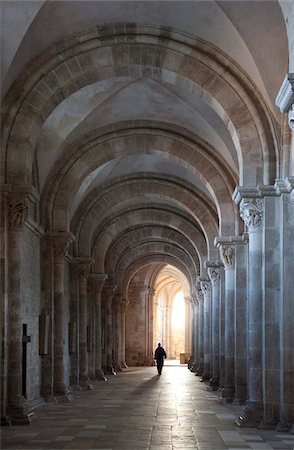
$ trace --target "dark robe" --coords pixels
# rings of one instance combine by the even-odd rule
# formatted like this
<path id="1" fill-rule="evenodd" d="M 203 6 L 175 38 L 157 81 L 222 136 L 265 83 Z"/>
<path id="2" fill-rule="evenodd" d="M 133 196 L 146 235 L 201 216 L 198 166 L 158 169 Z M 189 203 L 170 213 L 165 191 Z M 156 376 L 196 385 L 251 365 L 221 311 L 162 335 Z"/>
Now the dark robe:
<path id="1" fill-rule="evenodd" d="M 157 347 L 157 348 L 155 351 L 154 360 L 155 358 L 157 362 L 157 366 L 158 374 L 161 374 L 162 369 L 164 361 L 164 358 L 166 358 L 166 354 L 165 350 L 161 347 Z"/>

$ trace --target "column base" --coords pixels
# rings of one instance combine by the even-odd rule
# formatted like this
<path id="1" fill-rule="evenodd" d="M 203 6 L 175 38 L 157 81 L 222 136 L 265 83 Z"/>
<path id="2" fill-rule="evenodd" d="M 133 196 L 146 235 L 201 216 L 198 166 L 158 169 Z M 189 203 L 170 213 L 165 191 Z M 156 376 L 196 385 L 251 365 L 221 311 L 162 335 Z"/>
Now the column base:
<path id="1" fill-rule="evenodd" d="M 54 393 L 53 393 L 55 398 L 58 403 L 65 403 L 73 401 L 73 398 L 67 386 L 66 387 L 63 383 L 59 383 L 61 384 L 54 385 Z"/>
<path id="2" fill-rule="evenodd" d="M 28 425 L 35 419 L 35 415 L 34 412 L 30 412 L 28 411 L 27 406 L 25 402 L 16 405 L 12 405 L 8 407 L 9 420 L 12 425 Z"/>
<path id="3" fill-rule="evenodd" d="M 98 369 L 100 370 L 97 370 L 95 375 L 95 379 L 101 381 L 101 380 L 104 381 L 108 381 L 106 375 L 105 377 L 104 373 L 102 369 Z"/>
<path id="4" fill-rule="evenodd" d="M 121 363 L 121 367 L 124 368 L 128 368 L 128 367 L 125 361 L 122 361 Z M 154 360 L 152 360 L 153 362 L 154 364 Z M 153 363 L 152 365 L 154 365 Z"/>
<path id="5" fill-rule="evenodd" d="M 11 426 L 11 421 L 9 417 L 7 416 L 2 416 L 1 419 L 1 426 Z"/>
<path id="6" fill-rule="evenodd" d="M 217 377 L 215 377 L 210 378 L 209 383 L 209 387 L 212 389 L 210 390 L 216 391 L 219 387 L 219 378 Z"/>
<path id="7" fill-rule="evenodd" d="M 192 365 L 190 366 L 192 367 L 188 367 L 189 369 L 192 373 L 196 373 L 197 371 L 197 365 L 194 361 Z"/>
<path id="8" fill-rule="evenodd" d="M 284 422 L 278 422 L 280 423 L 276 424 L 275 430 L 278 432 L 290 432 L 291 434 L 291 429 L 293 428 L 292 434 L 293 432 L 294 434 L 294 428 L 290 425 Z"/>
<path id="9" fill-rule="evenodd" d="M 252 402 L 248 401 L 244 407 L 243 412 L 243 414 L 236 420 L 235 424 L 240 427 L 249 428 L 254 428 L 258 427 L 262 419 L 263 410 L 263 406 L 262 403 L 256 402 Z"/>
<path id="10" fill-rule="evenodd" d="M 259 429 L 266 430 L 274 430 L 278 431 L 277 428 L 277 421 L 261 421 L 259 425 L 258 426 Z M 282 431 L 288 431 L 288 426 L 287 429 Z"/>
<path id="11" fill-rule="evenodd" d="M 202 376 L 203 372 L 203 367 L 199 366 L 198 366 L 195 373 L 196 376 Z"/>
<path id="12" fill-rule="evenodd" d="M 234 387 L 230 386 L 224 386 L 221 390 L 221 396 L 219 397 L 219 401 L 223 403 L 231 403 L 234 401 L 235 389 Z"/>
<path id="13" fill-rule="evenodd" d="M 209 381 L 211 376 L 209 373 L 203 373 L 200 381 L 203 382 Z"/>
<path id="14" fill-rule="evenodd" d="M 89 390 L 93 390 L 93 385 L 89 382 L 82 382 L 84 383 L 80 383 L 78 387 L 79 390 L 82 391 Z"/>
<path id="15" fill-rule="evenodd" d="M 112 366 L 107 366 L 107 374 L 113 375 L 117 375 L 117 374 L 114 367 L 111 365 Z"/>

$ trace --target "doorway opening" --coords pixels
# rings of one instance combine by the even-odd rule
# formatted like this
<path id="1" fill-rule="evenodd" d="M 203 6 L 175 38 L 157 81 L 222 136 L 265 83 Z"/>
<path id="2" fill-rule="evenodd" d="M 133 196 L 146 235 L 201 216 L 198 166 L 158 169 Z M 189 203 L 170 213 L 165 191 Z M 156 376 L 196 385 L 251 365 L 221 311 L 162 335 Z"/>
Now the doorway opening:
<path id="1" fill-rule="evenodd" d="M 183 354 L 187 360 L 191 351 L 191 343 L 192 313 L 189 298 L 189 293 L 188 282 L 185 276 L 178 270 L 168 264 L 158 275 L 155 287 L 155 296 L 153 302 L 153 316 L 154 320 L 153 327 L 153 347 L 155 348 L 160 341 L 167 354 L 167 359 L 174 360 L 183 360 Z"/>

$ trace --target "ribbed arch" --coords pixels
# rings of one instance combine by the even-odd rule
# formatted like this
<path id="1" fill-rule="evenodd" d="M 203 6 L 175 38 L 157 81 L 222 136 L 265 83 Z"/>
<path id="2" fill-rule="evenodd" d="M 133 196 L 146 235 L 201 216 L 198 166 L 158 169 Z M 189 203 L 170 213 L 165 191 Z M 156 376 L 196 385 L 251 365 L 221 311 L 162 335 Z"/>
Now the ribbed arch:
<path id="1" fill-rule="evenodd" d="M 16 178 L 19 185 L 30 185 L 32 178 L 32 166 L 35 148 L 40 129 L 45 120 L 61 101 L 82 87 L 100 80 L 119 76 L 148 77 L 158 79 L 172 78 L 175 85 L 183 79 L 188 80 L 192 89 L 199 89 L 204 100 L 212 106 L 227 126 L 237 151 L 240 169 L 240 184 L 269 184 L 277 177 L 278 157 L 276 142 L 270 115 L 259 92 L 251 81 L 229 57 L 209 43 L 183 34 L 159 29 L 154 27 L 128 24 L 113 24 L 108 27 L 96 28 L 65 38 L 63 42 L 52 46 L 32 63 L 15 82 L 4 101 L 4 108 L 2 168 L 2 181 L 9 183 Z"/>
<path id="2" fill-rule="evenodd" d="M 199 275 L 200 273 L 200 269 L 199 254 L 191 242 L 177 231 L 167 227 L 152 225 L 154 226 L 139 226 L 131 230 L 127 230 L 116 238 L 108 248 L 105 258 L 105 269 L 106 273 L 111 272 L 115 272 L 121 258 L 128 254 L 133 252 L 133 248 L 139 245 L 155 242 L 169 242 L 174 244 L 187 253 L 188 253 L 194 263 Z"/>
<path id="3" fill-rule="evenodd" d="M 219 232 L 225 234 L 233 234 L 235 229 L 235 208 L 231 199 L 235 184 L 231 175 L 223 166 L 223 164 L 214 153 L 212 148 L 206 143 L 202 142 L 201 146 L 181 136 L 170 131 L 158 129 L 134 128 L 121 131 L 95 139 L 67 154 L 65 162 L 60 162 L 55 170 L 56 175 L 55 180 L 47 183 L 42 196 L 42 210 L 47 218 L 46 223 L 47 228 L 52 228 L 56 230 L 69 229 L 69 209 L 75 194 L 82 183 L 94 170 L 111 160 L 138 154 L 160 155 L 168 160 L 174 161 L 183 165 L 199 176 L 211 193 L 218 211 L 220 228 Z"/>
<path id="4" fill-rule="evenodd" d="M 119 214 L 116 220 L 112 222 L 107 221 L 100 227 L 95 230 L 95 234 L 93 238 L 92 249 L 92 255 L 95 259 L 96 268 L 94 269 L 98 272 L 104 272 L 105 255 L 109 247 L 119 234 L 138 226 L 167 226 L 177 231 L 190 241 L 197 252 L 201 262 L 201 269 L 203 269 L 204 260 L 211 257 L 208 253 L 208 248 L 203 233 L 197 228 L 196 224 L 191 221 L 188 216 L 183 215 L 181 211 L 173 209 L 168 209 L 162 205 L 161 209 L 153 207 L 149 204 L 147 208 L 137 207 L 131 210 L 127 209 Z M 218 250 L 212 246 L 210 254 L 217 258 L 218 256 Z"/>
<path id="5" fill-rule="evenodd" d="M 149 265 L 153 268 L 158 267 L 158 269 L 164 265 L 168 264 L 172 265 L 182 272 L 186 277 L 191 286 L 192 285 L 193 279 L 190 274 L 183 262 L 179 260 L 171 255 L 161 255 L 156 254 L 152 255 L 147 255 L 135 261 L 129 265 L 125 272 L 124 277 L 119 277 L 118 280 L 121 281 L 122 279 L 121 287 L 121 291 L 126 298 L 127 295 L 128 286 L 131 280 L 136 273 L 138 271 L 142 268 Z"/>
<path id="6" fill-rule="evenodd" d="M 90 252 L 90 245 L 94 231 L 105 216 L 109 216 L 115 205 L 127 205 L 129 200 L 131 206 L 136 202 L 141 205 L 145 200 L 145 195 L 151 195 L 150 200 L 159 195 L 162 200 L 171 200 L 177 205 L 185 206 L 202 230 L 206 236 L 211 236 L 211 240 L 207 238 L 212 246 L 214 237 L 218 234 L 217 221 L 216 215 L 208 201 L 204 196 L 192 186 L 186 183 L 186 187 L 181 180 L 176 180 L 175 178 L 159 177 L 153 177 L 149 174 L 140 178 L 135 174 L 131 177 L 117 180 L 113 180 L 109 183 L 100 187 L 93 189 L 83 202 L 73 219 L 71 228 L 77 239 L 76 245 L 78 254 L 86 254 Z"/>

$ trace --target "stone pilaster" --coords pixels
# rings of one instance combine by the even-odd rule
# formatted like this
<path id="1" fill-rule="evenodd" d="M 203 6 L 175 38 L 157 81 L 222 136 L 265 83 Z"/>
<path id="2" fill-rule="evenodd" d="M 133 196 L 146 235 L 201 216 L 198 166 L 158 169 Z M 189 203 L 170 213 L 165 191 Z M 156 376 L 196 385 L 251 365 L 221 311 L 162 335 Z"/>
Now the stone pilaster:
<path id="1" fill-rule="evenodd" d="M 90 383 L 88 369 L 88 344 L 87 340 L 88 336 L 87 330 L 88 322 L 88 306 L 87 283 L 88 278 L 91 270 L 92 260 L 81 258 L 75 258 L 74 262 L 77 264 L 77 271 L 79 283 L 79 353 L 79 386 L 81 390 L 92 389 L 92 385 Z"/>
<path id="2" fill-rule="evenodd" d="M 246 225 L 249 235 L 249 254 L 248 277 L 248 399 L 244 408 L 244 414 L 237 420 L 237 425 L 248 427 L 257 426 L 260 422 L 262 418 L 263 408 L 262 369 L 263 325 L 263 317 L 262 270 L 263 263 L 262 256 L 262 237 L 263 215 L 263 198 L 253 197 L 251 198 L 242 198 L 240 205 L 240 214 Z"/>
<path id="3" fill-rule="evenodd" d="M 203 366 L 202 381 L 208 381 L 211 377 L 211 284 L 208 278 L 199 278 L 201 289 L 203 293 L 204 298 L 203 307 L 203 345 L 204 359 Z"/>
<path id="4" fill-rule="evenodd" d="M 198 301 L 196 293 L 196 289 L 194 286 L 191 291 L 191 295 L 192 307 L 193 314 L 192 335 L 192 354 L 189 362 L 188 367 L 191 371 L 192 372 L 196 372 L 197 370 L 199 358 L 198 349 L 199 320 L 199 316 L 198 307 L 199 309 Z"/>
<path id="5" fill-rule="evenodd" d="M 235 401 L 241 404 L 244 403 L 247 398 L 247 326 L 248 321 L 247 314 L 247 279 L 248 257 L 248 235 L 246 234 L 243 236 L 234 238 L 235 250 L 235 318 L 234 320 L 236 333 L 235 334 Z"/>
<path id="6" fill-rule="evenodd" d="M 12 424 L 29 424 L 35 415 L 28 412 L 28 408 L 23 394 L 22 377 L 22 342 L 23 338 L 22 323 L 21 275 L 23 254 L 22 249 L 23 233 L 23 229 L 28 213 L 28 205 L 26 196 L 16 196 L 10 195 L 7 199 L 8 251 L 8 363 L 7 394 L 8 399 L 7 404 L 7 413 Z"/>
<path id="7" fill-rule="evenodd" d="M 111 375 L 116 375 L 116 373 L 113 362 L 113 309 L 112 311 L 113 305 L 113 299 L 117 286 L 109 284 L 110 285 L 105 285 L 104 291 L 105 293 L 105 316 L 106 320 L 105 327 L 105 337 L 106 359 L 106 372 Z"/>
<path id="8" fill-rule="evenodd" d="M 68 380 L 65 379 L 65 335 L 64 304 L 64 282 L 65 260 L 69 247 L 74 238 L 71 232 L 52 232 L 47 234 L 51 241 L 53 256 L 54 302 L 54 379 L 53 384 L 54 394 L 59 401 L 71 401 L 72 399 L 69 391 Z"/>
<path id="9" fill-rule="evenodd" d="M 126 363 L 125 353 L 126 341 L 126 311 L 127 303 L 125 298 L 122 298 L 120 303 L 121 321 L 121 331 L 120 338 L 121 342 L 120 349 L 121 353 L 120 354 L 120 366 L 123 368 L 128 368 L 127 364 Z"/>
<path id="10" fill-rule="evenodd" d="M 202 376 L 203 372 L 204 362 L 204 337 L 203 333 L 204 329 L 203 325 L 204 323 L 204 296 L 200 286 L 197 282 L 196 293 L 198 301 L 198 353 L 199 357 L 197 370 L 196 371 L 196 375 L 198 376 Z"/>
<path id="11" fill-rule="evenodd" d="M 108 381 L 102 369 L 102 353 L 101 330 L 102 326 L 101 319 L 101 295 L 102 289 L 107 278 L 106 274 L 91 273 L 90 276 L 93 286 L 94 284 L 95 306 L 95 379 L 100 380 Z"/>
<path id="12" fill-rule="evenodd" d="M 114 319 L 113 328 L 113 362 L 114 368 L 116 372 L 121 370 L 120 356 L 121 352 L 121 347 L 122 343 L 120 338 L 121 332 L 121 307 L 122 295 L 120 292 L 116 292 L 113 299 L 113 310 L 114 316 L 113 314 Z"/>
<path id="13" fill-rule="evenodd" d="M 211 282 L 212 290 L 212 299 L 211 314 L 212 330 L 211 334 L 212 338 L 211 351 L 212 356 L 211 359 L 211 378 L 208 384 L 215 390 L 219 387 L 220 371 L 220 339 L 219 341 L 220 333 L 220 279 L 221 269 L 224 265 L 219 261 L 206 261 L 206 266 L 209 278 Z"/>
<path id="14" fill-rule="evenodd" d="M 230 237 L 220 237 L 215 239 L 220 252 L 221 259 L 225 269 L 225 337 L 225 361 L 224 385 L 221 392 L 221 399 L 226 402 L 232 402 L 234 398 L 235 392 L 235 343 L 234 320 L 234 289 L 235 255 L 235 251 L 234 246 Z"/>

